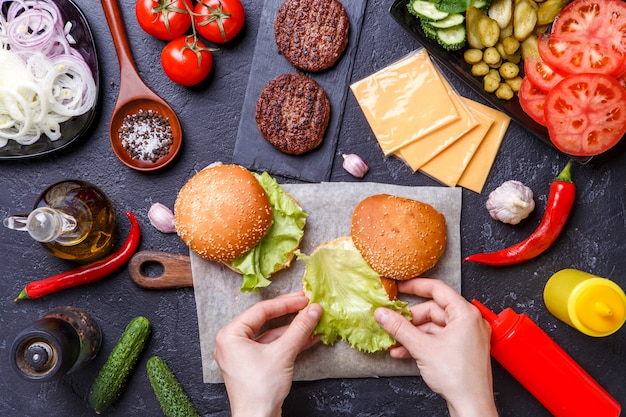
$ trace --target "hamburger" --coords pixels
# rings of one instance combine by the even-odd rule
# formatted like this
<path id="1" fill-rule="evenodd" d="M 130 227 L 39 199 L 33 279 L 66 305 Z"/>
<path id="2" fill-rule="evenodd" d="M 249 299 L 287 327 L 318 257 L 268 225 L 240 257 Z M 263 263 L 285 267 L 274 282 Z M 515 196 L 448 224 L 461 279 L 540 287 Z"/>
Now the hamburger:
<path id="1" fill-rule="evenodd" d="M 307 216 L 297 202 L 281 188 L 277 181 L 267 173 L 256 174 L 238 165 L 223 165 L 219 164 L 205 168 L 189 179 L 179 191 L 174 207 L 175 223 L 177 234 L 194 253 L 209 261 L 221 262 L 243 276 L 241 290 L 245 292 L 256 291 L 269 285 L 271 275 L 289 266 L 302 239 Z"/>
<path id="2" fill-rule="evenodd" d="M 306 263 L 303 279 L 304 289 L 311 303 L 320 303 L 325 311 L 314 333 L 319 334 L 323 343 L 332 345 L 339 339 L 343 339 L 353 347 L 365 352 L 374 352 L 387 349 L 395 344 L 395 340 L 374 320 L 373 311 L 378 307 L 387 307 L 410 319 L 411 315 L 408 303 L 397 299 L 396 281 L 413 278 L 434 267 L 445 250 L 446 238 L 446 225 L 444 216 L 428 204 L 414 200 L 385 194 L 378 194 L 364 199 L 355 208 L 352 215 L 350 235 L 338 238 L 320 245 L 309 256 L 298 253 L 298 258 Z"/>

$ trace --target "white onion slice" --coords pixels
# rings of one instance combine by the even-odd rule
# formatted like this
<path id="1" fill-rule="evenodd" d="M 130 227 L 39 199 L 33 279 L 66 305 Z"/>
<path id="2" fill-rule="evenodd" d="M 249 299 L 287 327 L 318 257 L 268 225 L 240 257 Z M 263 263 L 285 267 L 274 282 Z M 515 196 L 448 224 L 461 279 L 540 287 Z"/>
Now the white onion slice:
<path id="1" fill-rule="evenodd" d="M 0 15 L 0 147 L 6 146 L 8 140 L 12 139 L 23 145 L 33 144 L 43 134 L 53 141 L 61 137 L 61 124 L 73 117 L 79 116 L 90 110 L 95 104 L 97 93 L 96 83 L 88 65 L 78 51 L 71 46 L 75 41 L 71 34 L 71 22 L 64 23 L 59 10 L 52 0 L 0 0 L 0 10 L 5 10 L 7 15 Z"/>

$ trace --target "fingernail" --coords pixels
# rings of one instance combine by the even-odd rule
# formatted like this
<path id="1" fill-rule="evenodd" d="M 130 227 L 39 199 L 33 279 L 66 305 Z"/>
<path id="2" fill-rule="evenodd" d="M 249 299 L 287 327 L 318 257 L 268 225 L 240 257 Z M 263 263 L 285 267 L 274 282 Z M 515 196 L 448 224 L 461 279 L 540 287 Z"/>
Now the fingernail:
<path id="1" fill-rule="evenodd" d="M 321 313 L 321 306 L 318 304 L 311 304 L 307 309 L 307 313 L 312 317 L 317 320 L 320 317 Z"/>
<path id="2" fill-rule="evenodd" d="M 374 317 L 378 322 L 380 325 L 384 324 L 387 320 L 389 316 L 387 311 L 383 308 L 377 308 L 374 312 Z"/>

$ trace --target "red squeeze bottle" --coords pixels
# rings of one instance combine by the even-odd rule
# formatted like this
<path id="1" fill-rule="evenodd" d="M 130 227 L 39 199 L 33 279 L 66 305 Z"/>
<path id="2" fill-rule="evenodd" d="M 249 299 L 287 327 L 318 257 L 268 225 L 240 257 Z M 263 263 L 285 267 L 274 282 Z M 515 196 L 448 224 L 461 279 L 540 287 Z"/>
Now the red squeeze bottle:
<path id="1" fill-rule="evenodd" d="M 478 308 L 482 315 L 492 325 L 491 344 L 491 355 L 551 413 L 556 417 L 616 417 L 620 415 L 621 405 L 594 380 L 589 374 L 538 326 L 525 314 L 519 314 L 508 307 L 497 315 L 475 299 L 471 303 Z"/>

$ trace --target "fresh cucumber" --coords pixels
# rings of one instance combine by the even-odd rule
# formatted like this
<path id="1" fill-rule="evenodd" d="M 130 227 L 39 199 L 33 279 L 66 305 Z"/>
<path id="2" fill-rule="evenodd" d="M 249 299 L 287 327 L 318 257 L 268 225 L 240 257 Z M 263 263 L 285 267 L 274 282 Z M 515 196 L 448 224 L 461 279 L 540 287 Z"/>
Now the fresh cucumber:
<path id="1" fill-rule="evenodd" d="M 441 11 L 437 8 L 435 4 L 430 1 L 426 0 L 412 0 L 408 5 L 409 12 L 419 18 L 428 20 L 433 21 L 437 20 L 441 20 L 447 17 L 449 13 Z"/>
<path id="2" fill-rule="evenodd" d="M 439 20 L 429 22 L 432 27 L 439 28 L 443 29 L 448 28 L 459 25 L 464 23 L 465 19 L 464 15 L 460 13 L 450 13 L 446 18 Z"/>
<path id="3" fill-rule="evenodd" d="M 457 50 L 461 48 L 465 45 L 466 35 L 466 28 L 464 24 L 460 24 L 449 28 L 446 28 L 437 30 L 437 41 L 447 50 Z"/>
<path id="4" fill-rule="evenodd" d="M 138 316 L 130 321 L 94 381 L 90 389 L 89 396 L 89 403 L 98 415 L 108 409 L 119 397 L 127 382 L 128 378 L 147 342 L 150 331 L 150 323 L 148 319 L 142 316 Z"/>
<path id="5" fill-rule="evenodd" d="M 437 33 L 438 29 L 431 25 L 430 22 L 424 19 L 420 19 L 420 25 L 425 34 L 427 38 L 437 41 Z"/>
<path id="6" fill-rule="evenodd" d="M 466 37 L 466 28 L 464 24 L 459 24 L 451 27 L 443 28 L 438 28 L 433 25 L 433 22 L 429 22 L 424 20 L 420 20 L 421 27 L 427 37 L 435 41 L 448 51 L 453 51 L 461 49 L 465 45 Z"/>
<path id="7" fill-rule="evenodd" d="M 161 358 L 157 356 L 153 356 L 148 360 L 146 365 L 148 377 L 157 399 L 166 417 L 185 417 L 198 416 L 198 413 L 187 395 L 166 362 Z"/>

